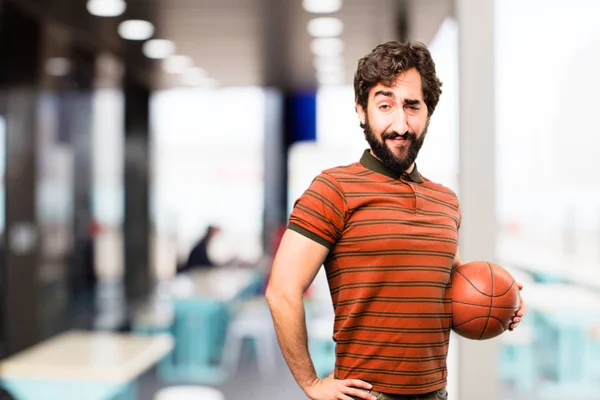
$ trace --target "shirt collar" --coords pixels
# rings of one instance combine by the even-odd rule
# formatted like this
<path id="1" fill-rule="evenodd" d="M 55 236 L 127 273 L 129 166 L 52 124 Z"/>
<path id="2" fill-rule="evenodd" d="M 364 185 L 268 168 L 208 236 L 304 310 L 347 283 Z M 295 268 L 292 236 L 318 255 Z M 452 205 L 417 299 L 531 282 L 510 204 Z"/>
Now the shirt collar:
<path id="1" fill-rule="evenodd" d="M 363 154 L 360 160 L 361 164 L 367 168 L 373 171 L 384 175 L 390 178 L 394 179 L 398 179 L 403 175 L 414 182 L 419 183 L 423 183 L 423 180 L 417 169 L 416 163 L 411 172 L 407 174 L 396 170 L 389 167 L 384 164 L 379 160 L 372 155 L 369 149 L 366 149 Z"/>

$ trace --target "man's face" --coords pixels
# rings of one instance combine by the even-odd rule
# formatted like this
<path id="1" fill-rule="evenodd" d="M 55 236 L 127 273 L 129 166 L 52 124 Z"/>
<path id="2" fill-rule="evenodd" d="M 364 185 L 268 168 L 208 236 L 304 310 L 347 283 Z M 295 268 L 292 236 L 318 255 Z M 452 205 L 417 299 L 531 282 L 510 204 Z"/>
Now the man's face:
<path id="1" fill-rule="evenodd" d="M 377 158 L 390 168 L 403 172 L 411 169 L 425 138 L 429 120 L 427 107 L 423 99 L 421 77 L 417 70 L 413 68 L 400 74 L 391 88 L 378 83 L 369 92 L 368 104 L 366 113 L 362 106 L 357 105 L 357 109 L 361 123 L 365 125 L 364 132 L 373 154 Z"/>

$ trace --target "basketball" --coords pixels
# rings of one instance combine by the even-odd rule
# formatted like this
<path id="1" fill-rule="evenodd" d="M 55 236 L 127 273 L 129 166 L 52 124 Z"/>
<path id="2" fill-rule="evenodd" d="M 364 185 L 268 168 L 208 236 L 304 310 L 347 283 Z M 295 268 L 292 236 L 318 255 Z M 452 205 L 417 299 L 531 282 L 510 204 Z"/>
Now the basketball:
<path id="1" fill-rule="evenodd" d="M 490 262 L 472 262 L 461 265 L 451 273 L 452 287 L 452 329 L 459 335 L 469 339 L 484 340 L 498 336 L 507 330 L 520 306 L 520 296 L 518 286 L 513 277 L 503 268 Z"/>

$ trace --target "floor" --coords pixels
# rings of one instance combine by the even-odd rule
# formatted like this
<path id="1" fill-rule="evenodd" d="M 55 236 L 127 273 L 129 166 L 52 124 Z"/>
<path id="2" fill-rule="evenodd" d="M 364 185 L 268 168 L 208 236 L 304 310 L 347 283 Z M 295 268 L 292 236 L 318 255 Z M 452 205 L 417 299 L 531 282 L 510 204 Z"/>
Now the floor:
<path id="1" fill-rule="evenodd" d="M 269 400 L 273 399 L 298 400 L 306 400 L 307 398 L 302 391 L 297 385 L 293 377 L 286 366 L 283 357 L 278 358 L 278 365 L 282 366 L 278 369 L 279 373 L 275 376 L 264 378 L 260 376 L 254 357 L 248 352 L 243 352 L 237 374 L 222 385 L 216 387 L 223 392 L 226 400 Z M 139 400 L 152 400 L 154 395 L 162 387 L 178 384 L 174 383 L 165 384 L 157 381 L 155 372 L 151 370 L 140 379 L 139 388 Z M 186 382 L 181 382 L 181 384 L 186 384 Z"/>

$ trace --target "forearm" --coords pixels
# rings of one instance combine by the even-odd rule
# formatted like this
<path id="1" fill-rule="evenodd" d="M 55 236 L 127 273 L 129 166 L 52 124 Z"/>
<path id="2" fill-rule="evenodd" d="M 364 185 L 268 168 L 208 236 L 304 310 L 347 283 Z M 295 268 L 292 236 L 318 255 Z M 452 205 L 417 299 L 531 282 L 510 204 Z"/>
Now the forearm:
<path id="1" fill-rule="evenodd" d="M 314 366 L 310 357 L 308 347 L 307 329 L 305 319 L 305 309 L 301 298 L 294 298 L 280 294 L 278 295 L 272 295 L 268 297 L 269 306 L 271 310 L 278 339 L 284 357 L 293 375 L 300 387 L 304 390 L 315 382 L 317 378 Z"/>

